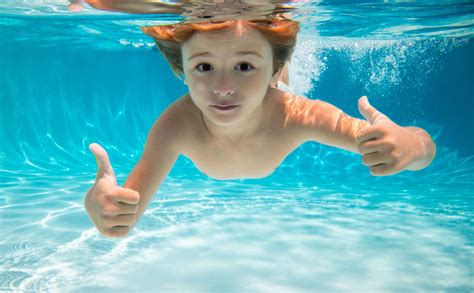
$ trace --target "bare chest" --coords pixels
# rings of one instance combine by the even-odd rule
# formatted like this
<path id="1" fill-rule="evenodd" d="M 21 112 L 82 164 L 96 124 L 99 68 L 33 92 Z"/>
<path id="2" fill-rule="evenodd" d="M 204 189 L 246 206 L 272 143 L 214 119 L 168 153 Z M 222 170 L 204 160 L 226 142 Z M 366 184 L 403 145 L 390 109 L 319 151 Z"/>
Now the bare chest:
<path id="1" fill-rule="evenodd" d="M 231 142 L 214 139 L 204 125 L 199 111 L 189 103 L 191 109 L 185 117 L 190 117 L 185 125 L 187 130 L 181 152 L 185 156 L 192 160 L 195 166 L 202 172 L 208 176 L 219 180 L 261 178 L 271 175 L 291 152 L 304 142 L 300 137 L 295 123 L 286 123 L 294 120 L 291 115 L 294 111 L 287 111 L 288 97 L 282 92 L 272 90 L 270 103 L 267 108 L 268 114 L 258 132 L 250 138 L 235 140 Z"/>
<path id="2" fill-rule="evenodd" d="M 184 155 L 190 158 L 198 169 L 206 175 L 219 180 L 255 178 L 262 178 L 271 175 L 288 155 L 299 145 L 294 142 L 292 143 L 286 139 L 284 135 L 273 136 L 271 135 L 266 135 L 254 140 L 249 140 L 236 143 L 206 142 L 196 142 Z"/>

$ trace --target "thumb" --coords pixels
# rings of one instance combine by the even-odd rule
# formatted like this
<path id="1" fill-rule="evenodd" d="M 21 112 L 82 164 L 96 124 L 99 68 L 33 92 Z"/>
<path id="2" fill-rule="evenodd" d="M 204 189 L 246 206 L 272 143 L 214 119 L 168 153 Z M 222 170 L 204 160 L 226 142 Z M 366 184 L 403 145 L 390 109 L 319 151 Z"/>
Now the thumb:
<path id="1" fill-rule="evenodd" d="M 359 111 L 362 115 L 369 123 L 373 125 L 376 124 L 380 124 L 389 121 L 391 121 L 387 116 L 380 112 L 375 108 L 371 105 L 370 105 L 366 96 L 362 96 L 358 101 L 358 107 Z"/>
<path id="2" fill-rule="evenodd" d="M 95 143 L 89 144 L 89 148 L 93 154 L 96 160 L 98 168 L 97 172 L 96 181 L 100 179 L 101 178 L 105 177 L 110 180 L 114 185 L 118 185 L 117 184 L 114 172 L 107 153 L 104 148 L 102 148 L 99 144 Z"/>

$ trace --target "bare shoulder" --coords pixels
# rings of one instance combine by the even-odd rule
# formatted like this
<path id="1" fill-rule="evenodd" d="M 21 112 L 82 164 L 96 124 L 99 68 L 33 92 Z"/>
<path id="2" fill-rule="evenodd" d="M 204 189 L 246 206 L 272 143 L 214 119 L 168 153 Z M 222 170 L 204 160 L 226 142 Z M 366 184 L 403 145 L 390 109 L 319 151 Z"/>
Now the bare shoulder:
<path id="1" fill-rule="evenodd" d="M 312 118 L 316 115 L 326 112 L 328 110 L 335 110 L 334 106 L 328 103 L 318 99 L 310 99 L 303 96 L 300 96 L 288 93 L 285 93 L 282 100 L 285 111 L 287 115 L 288 123 L 292 123 L 296 125 L 304 125 L 309 121 L 304 118 Z"/>
<path id="2" fill-rule="evenodd" d="M 160 140 L 180 153 L 185 140 L 189 133 L 189 121 L 192 114 L 192 107 L 189 103 L 191 102 L 187 94 L 182 96 L 175 101 L 164 110 L 154 123 L 150 131 L 149 136 L 153 136 L 156 140 Z"/>
<path id="3" fill-rule="evenodd" d="M 138 191 L 145 199 L 142 203 L 140 209 L 143 211 L 147 203 L 155 193 L 161 183 L 170 171 L 181 152 L 182 143 L 184 134 L 183 119 L 183 112 L 180 99 L 168 106 L 153 124 L 148 134 L 142 155 L 129 176 L 124 186 Z"/>
<path id="4" fill-rule="evenodd" d="M 326 112 L 331 105 L 320 100 L 309 99 L 303 96 L 300 96 L 286 92 L 281 92 L 278 96 L 278 105 L 284 118 L 284 128 L 293 130 L 291 132 L 298 132 L 303 131 L 309 125 L 315 122 L 316 117 L 321 117 L 320 114 Z"/>

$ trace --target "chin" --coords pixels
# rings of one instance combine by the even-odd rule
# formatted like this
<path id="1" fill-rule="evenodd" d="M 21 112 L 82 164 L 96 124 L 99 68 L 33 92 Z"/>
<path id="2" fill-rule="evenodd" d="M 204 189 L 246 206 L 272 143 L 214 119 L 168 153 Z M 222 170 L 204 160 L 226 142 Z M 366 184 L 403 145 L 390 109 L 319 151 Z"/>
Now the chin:
<path id="1" fill-rule="evenodd" d="M 240 120 L 240 116 L 239 114 L 234 112 L 235 113 L 220 113 L 212 109 L 207 110 L 209 111 L 203 112 L 207 119 L 212 121 L 215 124 L 221 126 L 230 126 L 234 124 Z"/>

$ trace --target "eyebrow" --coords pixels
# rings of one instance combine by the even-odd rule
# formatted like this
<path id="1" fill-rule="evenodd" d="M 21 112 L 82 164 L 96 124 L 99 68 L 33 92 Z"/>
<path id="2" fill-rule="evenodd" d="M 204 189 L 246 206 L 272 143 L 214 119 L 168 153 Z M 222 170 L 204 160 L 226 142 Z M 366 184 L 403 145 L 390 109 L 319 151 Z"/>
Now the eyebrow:
<path id="1" fill-rule="evenodd" d="M 265 59 L 259 53 L 252 51 L 241 51 L 236 53 L 236 55 L 242 56 L 245 55 L 254 55 L 263 59 Z M 201 52 L 203 53 L 199 53 L 192 55 L 189 59 L 188 57 L 188 61 L 194 58 L 202 56 L 212 56 L 214 55 L 209 52 Z"/>

